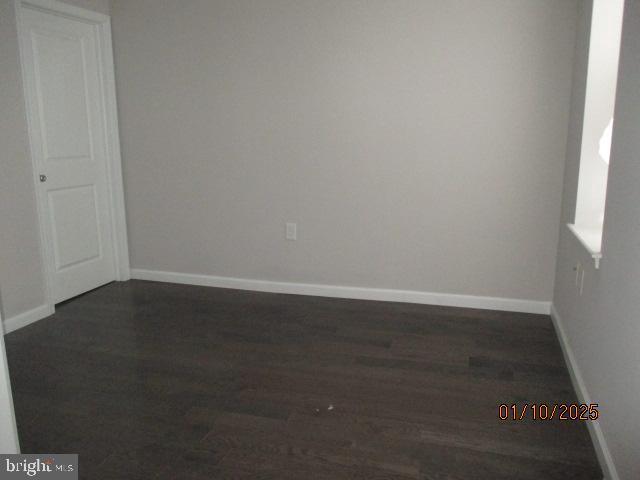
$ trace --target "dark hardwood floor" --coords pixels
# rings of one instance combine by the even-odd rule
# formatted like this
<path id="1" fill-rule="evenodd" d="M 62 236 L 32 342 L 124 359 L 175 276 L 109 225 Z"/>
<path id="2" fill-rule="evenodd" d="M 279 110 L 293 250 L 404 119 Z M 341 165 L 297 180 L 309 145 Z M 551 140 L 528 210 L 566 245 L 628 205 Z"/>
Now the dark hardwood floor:
<path id="1" fill-rule="evenodd" d="M 136 281 L 110 284 L 59 306 L 55 315 L 6 336 L 6 341 L 22 450 L 26 453 L 79 453 L 81 479 L 367 479 L 491 480 L 602 479 L 584 421 L 499 421 L 498 404 L 533 402 L 560 403 L 577 402 L 551 322 L 547 316 L 415 305 L 270 294 Z"/>

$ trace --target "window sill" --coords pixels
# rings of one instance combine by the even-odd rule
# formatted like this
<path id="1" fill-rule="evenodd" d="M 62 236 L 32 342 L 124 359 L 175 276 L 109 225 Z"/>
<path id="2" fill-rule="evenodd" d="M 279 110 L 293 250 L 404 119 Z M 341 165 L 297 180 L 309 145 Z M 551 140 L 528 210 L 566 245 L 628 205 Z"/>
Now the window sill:
<path id="1" fill-rule="evenodd" d="M 602 227 L 592 227 L 580 226 L 573 224 L 567 224 L 568 228 L 570 229 L 594 260 L 595 268 L 599 270 L 599 265 L 602 258 L 601 243 L 602 245 Z"/>

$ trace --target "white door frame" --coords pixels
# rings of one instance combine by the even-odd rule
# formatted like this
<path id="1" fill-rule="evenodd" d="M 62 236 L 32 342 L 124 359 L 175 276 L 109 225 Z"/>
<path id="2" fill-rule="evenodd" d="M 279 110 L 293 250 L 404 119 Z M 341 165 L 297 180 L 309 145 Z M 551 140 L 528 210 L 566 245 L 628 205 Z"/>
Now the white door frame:
<path id="1" fill-rule="evenodd" d="M 46 214 L 40 202 L 38 191 L 40 187 L 38 166 L 33 154 L 33 144 L 38 140 L 32 137 L 33 130 L 31 126 L 35 120 L 31 116 L 30 100 L 25 79 L 25 63 L 24 52 L 26 47 L 23 43 L 23 24 L 20 16 L 23 9 L 32 9 L 80 21 L 95 26 L 97 33 L 97 43 L 100 84 L 100 90 L 104 107 L 104 122 L 105 130 L 108 197 L 114 250 L 114 268 L 116 280 L 123 281 L 130 279 L 130 271 L 123 185 L 115 85 L 110 16 L 75 6 L 55 0 L 14 0 L 20 50 L 20 58 L 26 107 L 34 186 L 39 224 L 41 254 L 43 262 L 46 302 L 52 314 L 55 303 L 53 295 L 53 272 L 54 258 L 48 231 L 45 227 L 47 223 Z"/>
<path id="2" fill-rule="evenodd" d="M 13 454 L 20 453 L 20 449 L 16 423 L 13 400 L 4 339 L 4 328 L 1 313 L 0 316 L 0 453 L 7 454 Z"/>

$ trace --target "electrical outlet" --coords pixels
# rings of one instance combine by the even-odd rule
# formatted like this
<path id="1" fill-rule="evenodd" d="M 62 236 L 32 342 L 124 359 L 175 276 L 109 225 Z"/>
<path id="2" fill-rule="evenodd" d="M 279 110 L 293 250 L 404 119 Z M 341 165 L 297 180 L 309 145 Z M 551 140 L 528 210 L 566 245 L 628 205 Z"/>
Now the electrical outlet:
<path id="1" fill-rule="evenodd" d="M 583 270 L 582 266 L 580 262 L 578 262 L 574 268 L 575 276 L 575 284 L 576 288 L 580 286 L 581 279 Z"/>
<path id="2" fill-rule="evenodd" d="M 285 235 L 287 240 L 289 240 L 293 241 L 297 240 L 297 224 L 295 223 L 286 223 L 286 233 Z"/>

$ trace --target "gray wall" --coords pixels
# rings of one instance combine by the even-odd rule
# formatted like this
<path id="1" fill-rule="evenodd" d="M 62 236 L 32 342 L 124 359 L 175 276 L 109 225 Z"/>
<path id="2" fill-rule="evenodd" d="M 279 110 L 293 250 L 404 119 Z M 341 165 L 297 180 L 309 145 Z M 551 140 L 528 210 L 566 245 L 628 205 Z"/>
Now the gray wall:
<path id="1" fill-rule="evenodd" d="M 625 12 L 614 128 L 603 239 L 603 258 L 600 270 L 596 271 L 585 250 L 565 227 L 561 227 L 554 303 L 590 400 L 601 404 L 602 414 L 600 425 L 621 479 L 640 479 L 640 460 L 638 456 L 640 413 L 636 404 L 640 396 L 640 347 L 640 307 L 638 301 L 638 286 L 640 282 L 640 130 L 640 55 L 640 0 L 628 0 L 625 5 Z M 579 67 L 576 71 L 574 86 L 574 103 L 570 130 L 566 171 L 562 223 L 571 221 L 575 207 L 582 119 L 582 107 L 588 38 L 588 28 L 583 28 L 578 41 Z M 586 274 L 583 295 L 579 295 L 575 288 L 573 268 L 578 261 L 584 265 Z M 588 25 L 588 1 L 580 24 Z"/>
<path id="2" fill-rule="evenodd" d="M 101 13 L 109 15 L 110 13 L 110 5 L 109 0 L 61 0 L 65 3 L 91 10 Z"/>
<path id="3" fill-rule="evenodd" d="M 0 282 L 0 292 L 3 317 L 6 319 L 40 306 L 45 302 L 44 283 L 39 243 L 38 225 L 27 130 L 14 7 L 12 0 L 0 0 L 0 113 L 0 198 Z M 109 0 L 75 0 L 67 2 L 104 13 L 109 11 Z"/>
<path id="4" fill-rule="evenodd" d="M 550 301 L 552 294 L 569 105 L 577 7 L 574 0 L 401 1 L 309 0 L 232 1 L 112 0 L 111 7 L 132 267 L 258 279 L 393 288 Z M 298 242 L 284 241 L 284 222 L 298 222 Z"/>

